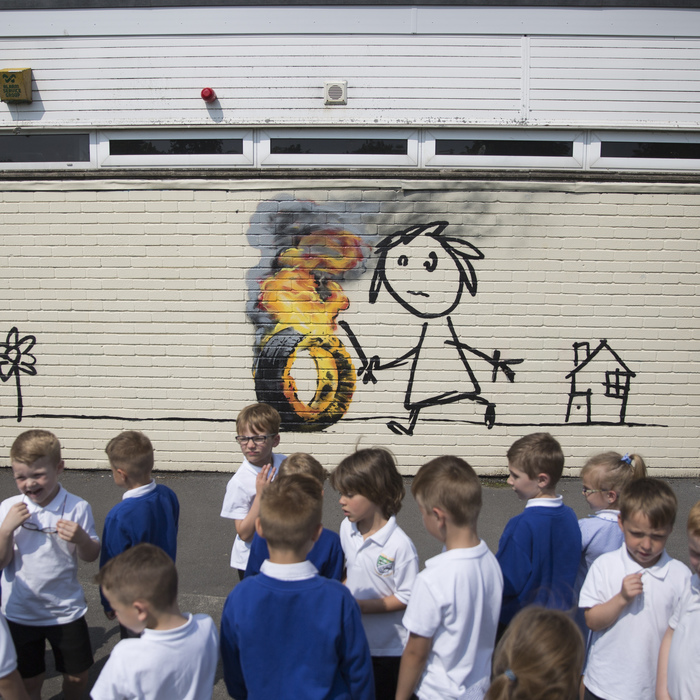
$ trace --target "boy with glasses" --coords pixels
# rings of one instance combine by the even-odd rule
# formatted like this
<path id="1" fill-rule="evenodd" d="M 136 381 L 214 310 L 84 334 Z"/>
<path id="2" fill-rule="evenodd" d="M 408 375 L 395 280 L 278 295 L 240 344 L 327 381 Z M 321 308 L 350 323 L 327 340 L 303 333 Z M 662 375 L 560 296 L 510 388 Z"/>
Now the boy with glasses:
<path id="1" fill-rule="evenodd" d="M 236 424 L 237 434 L 235 439 L 239 443 L 245 459 L 228 483 L 220 516 L 234 520 L 236 535 L 232 550 L 230 565 L 238 571 L 239 579 L 243 579 L 255 530 L 255 521 L 259 514 L 260 497 L 264 489 L 273 479 L 279 466 L 286 456 L 272 453 L 280 441 L 279 429 L 281 420 L 278 411 L 268 404 L 259 403 L 246 406 L 237 417 Z"/>
<path id="2" fill-rule="evenodd" d="M 46 430 L 31 430 L 23 433 L 14 441 L 10 453 L 14 478 L 21 495 L 6 499 L 0 505 L 0 563 L 2 570 L 2 611 L 7 619 L 17 653 L 19 670 L 30 698 L 39 700 L 45 673 L 45 642 L 50 641 L 58 670 L 63 674 L 64 697 L 68 700 L 82 698 L 88 682 L 88 669 L 94 664 L 85 615 L 87 608 L 83 590 L 77 579 L 78 558 L 90 563 L 99 557 L 100 547 L 90 506 L 87 502 L 65 490 L 58 480 L 64 468 L 60 444 L 56 436 Z"/>

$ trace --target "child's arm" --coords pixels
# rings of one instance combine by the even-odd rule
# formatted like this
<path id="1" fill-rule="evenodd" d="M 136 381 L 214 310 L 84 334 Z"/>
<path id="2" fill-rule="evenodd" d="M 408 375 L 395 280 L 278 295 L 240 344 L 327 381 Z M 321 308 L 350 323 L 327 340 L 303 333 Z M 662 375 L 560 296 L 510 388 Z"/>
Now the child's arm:
<path id="1" fill-rule="evenodd" d="M 19 672 L 15 669 L 14 671 L 0 679 L 0 695 L 5 700 L 29 700 L 25 687 Z"/>
<path id="2" fill-rule="evenodd" d="M 417 684 L 424 670 L 432 644 L 432 638 L 423 637 L 410 632 L 408 641 L 402 655 L 401 660 L 396 696 L 396 700 L 410 700 Z"/>
<path id="3" fill-rule="evenodd" d="M 656 692 L 655 696 L 657 700 L 671 700 L 667 687 L 668 669 L 668 662 L 671 643 L 674 632 L 673 628 L 669 626 L 666 631 L 662 640 L 659 653 L 657 672 Z"/>
<path id="4" fill-rule="evenodd" d="M 23 523 L 29 519 L 30 515 L 26 504 L 22 502 L 17 502 L 9 510 L 0 528 L 0 569 L 4 568 L 12 561 L 14 552 L 14 531 Z"/>
<path id="5" fill-rule="evenodd" d="M 593 631 L 597 631 L 608 628 L 615 623 L 626 606 L 637 596 L 643 592 L 642 577 L 642 572 L 631 574 L 624 578 L 620 592 L 604 603 L 599 604 L 586 609 L 584 613 L 587 626 Z"/>
<path id="6" fill-rule="evenodd" d="M 238 535 L 244 542 L 251 542 L 255 533 L 255 521 L 259 515 L 260 503 L 260 498 L 264 489 L 273 479 L 276 472 L 270 463 L 261 469 L 256 478 L 256 494 L 247 515 L 242 520 L 234 520 L 234 524 Z"/>
<path id="7" fill-rule="evenodd" d="M 363 614 L 373 614 L 394 612 L 406 609 L 407 605 L 398 599 L 395 595 L 392 595 L 381 598 L 356 600 Z"/>
<path id="8" fill-rule="evenodd" d="M 83 528 L 78 523 L 68 520 L 58 520 L 57 527 L 58 536 L 65 541 L 75 544 L 78 555 L 80 559 L 86 562 L 91 562 L 96 560 L 100 554 L 101 546 L 99 540 L 93 540 Z"/>

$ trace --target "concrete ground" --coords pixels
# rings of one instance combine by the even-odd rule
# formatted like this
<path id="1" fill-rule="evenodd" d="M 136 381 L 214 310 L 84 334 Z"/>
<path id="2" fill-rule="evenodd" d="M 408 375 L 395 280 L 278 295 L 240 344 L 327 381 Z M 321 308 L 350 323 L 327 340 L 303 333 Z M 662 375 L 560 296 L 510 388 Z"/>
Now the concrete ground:
<path id="1" fill-rule="evenodd" d="M 218 517 L 229 473 L 173 473 L 161 472 L 156 475 L 159 482 L 169 486 L 177 493 L 181 506 L 177 563 L 180 579 L 180 606 L 183 611 L 208 613 L 218 624 L 225 598 L 237 581 L 237 575 L 229 567 L 230 550 L 234 535 L 233 523 Z M 80 564 L 80 579 L 84 587 L 89 607 L 87 616 L 96 662 L 91 672 L 91 686 L 104 665 L 112 648 L 119 640 L 118 624 L 106 620 L 99 601 L 98 588 L 93 582 L 98 563 Z M 495 553 L 500 535 L 508 519 L 520 512 L 523 507 L 504 480 L 484 479 L 484 504 L 479 522 L 479 534 Z M 101 533 L 106 513 L 121 497 L 121 490 L 113 484 L 110 472 L 66 470 L 61 481 L 67 489 L 87 500 L 92 507 L 97 529 Z M 700 480 L 670 479 L 670 483 L 679 499 L 679 513 L 677 526 L 666 546 L 671 555 L 688 563 L 688 556 L 684 525 L 690 507 L 700 499 Z M 407 494 L 398 522 L 415 543 L 421 562 L 439 553 L 442 546 L 424 532 L 418 507 L 410 493 L 410 478 L 405 478 Z M 563 479 L 559 489 L 567 502 L 581 518 L 589 513 L 577 479 Z M 342 518 L 336 493 L 327 485 L 324 503 L 324 526 L 337 530 Z M 48 670 L 43 697 L 55 700 L 62 697 L 60 673 Z M 10 468 L 0 468 L 0 494 L 3 499 L 17 493 Z M 218 700 L 228 698 L 219 668 L 213 699 Z M 53 669 L 52 655 L 47 651 L 47 669 Z"/>

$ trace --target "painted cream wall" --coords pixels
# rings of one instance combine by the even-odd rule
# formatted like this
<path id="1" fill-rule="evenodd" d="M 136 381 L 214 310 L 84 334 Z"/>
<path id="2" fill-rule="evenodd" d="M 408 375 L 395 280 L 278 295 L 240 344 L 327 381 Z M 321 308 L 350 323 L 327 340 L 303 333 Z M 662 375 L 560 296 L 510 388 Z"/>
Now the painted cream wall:
<path id="1" fill-rule="evenodd" d="M 463 237 L 483 252 L 485 259 L 473 261 L 479 285 L 475 298 L 467 294 L 452 315 L 460 340 L 477 350 L 522 360 L 512 384 L 501 374 L 491 383 L 491 367 L 475 358 L 472 364 L 485 398 L 496 404 L 496 425 L 489 431 L 483 423 L 484 408 L 468 400 L 422 410 L 413 436 L 397 436 L 386 428 L 387 419 L 403 419 L 408 367 L 376 373 L 377 384 L 359 382 L 345 418 L 324 432 L 284 434 L 281 449 L 310 451 L 330 467 L 356 446 L 384 445 L 394 450 L 404 473 L 413 473 L 428 457 L 457 452 L 483 473 L 503 471 L 506 449 L 518 436 L 544 428 L 560 438 L 571 470 L 599 450 L 639 451 L 657 474 L 696 475 L 700 432 L 700 374 L 695 356 L 700 338 L 698 297 L 700 186 L 692 184 L 348 180 L 336 182 L 320 179 L 284 181 L 124 180 L 5 182 L 0 199 L 4 303 L 0 316 L 0 350 L 7 354 L 6 335 L 16 325 L 21 336 L 35 335 L 36 376 L 19 375 L 25 415 L 18 424 L 15 376 L 0 385 L 0 448 L 6 460 L 12 440 L 22 430 L 38 426 L 55 431 L 63 442 L 68 467 L 105 468 L 104 444 L 126 427 L 144 430 L 157 446 L 157 467 L 170 470 L 230 470 L 239 460 L 233 420 L 242 407 L 256 400 L 252 372 L 255 329 L 246 313 L 249 273 L 260 261 L 261 251 L 249 244 L 250 221 L 263 213 L 295 208 L 294 200 L 337 219 L 371 243 L 411 226 L 446 220 L 445 234 Z M 576 342 L 589 341 L 593 350 L 603 338 L 633 372 L 625 424 L 589 425 L 565 421 Z M 375 256 L 361 276 L 341 283 L 350 305 L 338 318 L 349 323 L 368 354 L 392 360 L 416 345 L 422 323 L 381 290 L 375 305 L 368 302 Z M 436 393 L 466 384 L 466 372 L 455 369 L 443 319 L 430 319 L 420 386 Z M 299 366 L 300 388 L 308 391 L 308 367 Z M 360 363 L 345 334 L 338 330 L 357 367 Z M 449 298 L 448 272 L 438 278 Z M 611 420 L 602 408 L 592 419 Z"/>

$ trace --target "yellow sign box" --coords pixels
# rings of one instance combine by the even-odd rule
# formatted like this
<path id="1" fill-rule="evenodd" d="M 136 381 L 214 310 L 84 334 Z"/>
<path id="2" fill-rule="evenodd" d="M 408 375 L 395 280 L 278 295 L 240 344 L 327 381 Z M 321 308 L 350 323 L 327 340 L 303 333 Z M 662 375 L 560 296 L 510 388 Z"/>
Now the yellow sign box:
<path id="1" fill-rule="evenodd" d="M 32 89 L 31 85 L 32 77 L 32 72 L 30 68 L 24 69 L 0 69 L 0 100 L 4 102 L 32 102 Z"/>

